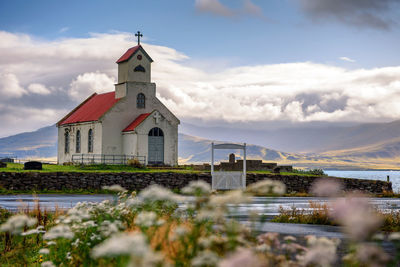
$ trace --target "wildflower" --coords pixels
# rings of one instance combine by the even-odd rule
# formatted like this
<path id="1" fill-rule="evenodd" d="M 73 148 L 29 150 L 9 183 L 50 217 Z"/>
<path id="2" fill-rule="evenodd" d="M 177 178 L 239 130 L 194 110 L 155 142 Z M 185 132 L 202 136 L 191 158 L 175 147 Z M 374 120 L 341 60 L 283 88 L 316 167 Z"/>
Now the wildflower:
<path id="1" fill-rule="evenodd" d="M 295 242 L 297 240 L 296 237 L 292 236 L 286 236 L 282 239 L 284 239 L 284 241 L 291 242 Z"/>
<path id="2" fill-rule="evenodd" d="M 138 214 L 135 220 L 135 222 L 138 226 L 145 227 L 149 227 L 153 226 L 157 224 L 157 214 L 154 212 L 150 211 L 150 212 L 145 211 Z"/>
<path id="3" fill-rule="evenodd" d="M 208 183 L 201 180 L 196 180 L 198 181 L 191 181 L 188 185 L 183 188 L 182 188 L 181 192 L 184 194 L 191 195 L 200 196 L 205 195 L 209 195 L 211 192 L 211 188 L 209 184 Z"/>
<path id="4" fill-rule="evenodd" d="M 381 218 L 378 215 L 372 208 L 369 204 L 367 199 L 365 198 L 351 196 L 346 198 L 336 200 L 333 204 L 332 210 L 330 215 L 337 221 L 344 226 L 345 230 L 352 239 L 357 240 L 364 240 L 369 237 L 378 229 L 382 222 Z"/>
<path id="5" fill-rule="evenodd" d="M 225 214 L 223 210 L 219 207 L 211 209 L 207 208 L 204 208 L 199 211 L 196 217 L 196 220 L 199 221 L 205 221 L 210 220 L 216 222 L 223 222 L 225 219 L 224 214 Z"/>
<path id="6" fill-rule="evenodd" d="M 44 262 L 41 264 L 41 267 L 57 267 L 52 263 L 54 262 L 48 261 Z"/>
<path id="7" fill-rule="evenodd" d="M 107 237 L 115 233 L 118 233 L 120 229 L 123 229 L 123 226 L 121 221 L 117 220 L 113 222 L 107 220 L 102 222 L 99 228 L 99 232 L 100 232 L 102 236 Z"/>
<path id="8" fill-rule="evenodd" d="M 197 253 L 199 254 L 194 258 L 192 259 L 192 263 L 191 261 L 193 267 L 201 267 L 212 266 L 216 266 L 218 263 L 219 258 L 217 254 L 211 251 L 207 250 Z"/>
<path id="9" fill-rule="evenodd" d="M 255 247 L 257 248 L 255 248 L 257 252 L 265 253 L 266 252 L 271 250 L 271 247 L 268 245 L 264 243 L 265 244 L 262 244 Z"/>
<path id="10" fill-rule="evenodd" d="M 251 267 L 259 267 L 263 266 L 260 261 L 254 253 L 249 249 L 239 249 L 239 250 L 225 259 L 220 262 L 218 266 L 221 267 L 244 267 L 242 266 Z"/>
<path id="11" fill-rule="evenodd" d="M 356 252 L 356 258 L 362 266 L 369 266 L 373 267 L 386 266 L 386 264 L 390 259 L 388 255 L 383 251 L 383 249 L 374 244 L 369 244 L 365 243 L 358 246 Z"/>
<path id="12" fill-rule="evenodd" d="M 214 205 L 218 205 L 237 204 L 243 203 L 252 201 L 251 200 L 251 198 L 247 196 L 245 196 L 241 190 L 233 190 L 235 191 L 230 191 L 220 195 L 216 195 L 211 197 L 209 202 L 212 206 Z"/>
<path id="13" fill-rule="evenodd" d="M 45 244 L 47 244 L 47 246 L 50 246 L 58 244 L 54 241 L 49 241 Z"/>
<path id="14" fill-rule="evenodd" d="M 74 235 L 71 230 L 70 227 L 66 225 L 60 224 L 50 229 L 43 237 L 46 240 L 53 240 L 59 238 L 73 239 Z"/>
<path id="15" fill-rule="evenodd" d="M 322 197 L 333 197 L 338 196 L 341 191 L 342 191 L 343 187 L 340 183 L 331 179 L 318 179 L 313 185 L 311 191 L 314 195 Z"/>
<path id="16" fill-rule="evenodd" d="M 49 252 L 50 252 L 48 248 L 43 248 L 39 250 L 39 254 L 46 254 L 44 255 L 49 254 Z"/>
<path id="17" fill-rule="evenodd" d="M 72 260 L 73 259 L 71 255 L 71 252 L 67 252 L 66 257 L 67 260 Z"/>
<path id="18" fill-rule="evenodd" d="M 149 246 L 146 241 L 146 239 L 144 235 L 140 233 L 130 234 L 118 233 L 93 248 L 91 254 L 93 258 L 110 257 L 122 255 L 128 255 L 132 254 L 136 256 L 142 256 L 149 252 Z"/>
<path id="19" fill-rule="evenodd" d="M 72 241 L 71 245 L 74 247 L 78 247 L 80 243 L 82 243 L 78 237 L 73 243 Z"/>
<path id="20" fill-rule="evenodd" d="M 30 227 L 36 224 L 37 223 L 37 219 L 35 218 L 31 218 L 24 214 L 19 214 L 11 217 L 4 223 L 0 226 L 0 231 L 3 232 L 8 232 L 12 234 L 18 234 L 22 232 L 25 226 L 26 227 Z"/>
<path id="21" fill-rule="evenodd" d="M 45 228 L 43 226 L 39 226 L 35 229 L 32 229 L 25 232 L 21 233 L 22 236 L 26 236 L 36 234 L 40 234 L 45 233 L 47 232 L 41 229 Z"/>
<path id="22" fill-rule="evenodd" d="M 113 184 L 115 185 L 107 186 L 103 186 L 102 188 L 103 190 L 107 190 L 115 192 L 123 192 L 127 191 L 126 189 L 121 186 L 117 184 Z"/>
<path id="23" fill-rule="evenodd" d="M 187 228 L 180 226 L 179 226 L 175 228 L 174 231 L 173 236 L 169 239 L 172 241 L 174 241 L 185 236 L 188 232 Z"/>
<path id="24" fill-rule="evenodd" d="M 182 197 L 163 187 L 159 185 L 151 185 L 139 193 L 138 198 L 142 201 L 147 202 L 162 201 L 176 203 L 182 201 L 183 199 Z"/>
<path id="25" fill-rule="evenodd" d="M 208 248 L 212 245 L 212 241 L 211 238 L 201 237 L 198 240 L 198 245 L 199 243 L 200 247 L 204 248 Z"/>
<path id="26" fill-rule="evenodd" d="M 318 238 L 314 236 L 307 236 L 307 243 L 309 248 L 304 255 L 298 256 L 298 258 L 302 263 L 304 265 L 309 266 L 307 265 L 318 266 L 331 266 L 336 259 L 336 252 L 339 241 L 335 239 L 331 240 L 325 237 Z"/>
<path id="27" fill-rule="evenodd" d="M 280 246 L 279 235 L 278 233 L 269 232 L 258 236 L 257 238 L 260 244 L 264 243 L 271 247 L 278 247 Z"/>
<path id="28" fill-rule="evenodd" d="M 400 241 L 400 232 L 394 232 L 390 234 L 388 238 L 390 241 Z"/>
<path id="29" fill-rule="evenodd" d="M 247 192 L 252 193 L 258 195 L 272 195 L 270 194 L 277 195 L 281 195 L 285 193 L 286 191 L 286 185 L 282 183 L 283 182 L 266 179 L 249 185 L 246 190 Z"/>

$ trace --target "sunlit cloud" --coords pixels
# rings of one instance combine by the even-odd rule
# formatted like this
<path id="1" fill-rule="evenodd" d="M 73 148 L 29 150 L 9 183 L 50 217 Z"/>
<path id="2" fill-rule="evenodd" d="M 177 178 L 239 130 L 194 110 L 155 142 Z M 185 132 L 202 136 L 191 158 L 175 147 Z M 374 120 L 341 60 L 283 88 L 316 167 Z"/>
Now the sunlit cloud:
<path id="1" fill-rule="evenodd" d="M 348 69 L 329 65 L 310 62 L 298 62 L 281 64 L 229 67 L 211 72 L 193 64 L 188 56 L 172 48 L 143 43 L 143 46 L 155 61 L 152 66 L 152 79 L 157 85 L 157 97 L 183 121 L 190 120 L 233 122 L 272 122 L 276 121 L 299 122 L 315 122 L 319 121 L 340 122 L 364 122 L 400 119 L 400 66 L 366 69 Z M 36 129 L 56 122 L 75 106 L 95 92 L 113 91 L 117 73 L 117 66 L 115 62 L 134 42 L 131 34 L 118 32 L 103 34 L 92 34 L 86 38 L 69 38 L 49 41 L 36 39 L 30 35 L 0 32 L 0 55 L 0 108 L 2 123 L 0 136 L 7 134 Z M 39 116 L 40 110 L 46 111 Z"/>

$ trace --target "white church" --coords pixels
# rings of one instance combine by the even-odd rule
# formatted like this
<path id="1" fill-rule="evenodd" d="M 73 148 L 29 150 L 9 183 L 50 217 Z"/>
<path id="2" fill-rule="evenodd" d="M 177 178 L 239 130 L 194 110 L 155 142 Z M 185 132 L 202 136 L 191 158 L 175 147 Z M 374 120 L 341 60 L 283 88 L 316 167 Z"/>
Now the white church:
<path id="1" fill-rule="evenodd" d="M 118 82 L 115 86 L 115 91 L 101 94 L 94 93 L 74 109 L 57 123 L 58 131 L 58 164 L 73 162 L 115 163 L 134 158 L 147 165 L 178 165 L 178 130 L 179 120 L 156 96 L 156 84 L 151 82 L 151 65 L 153 61 L 140 44 L 141 35 L 138 31 L 138 45 L 127 50 L 116 62 L 118 66 Z"/>

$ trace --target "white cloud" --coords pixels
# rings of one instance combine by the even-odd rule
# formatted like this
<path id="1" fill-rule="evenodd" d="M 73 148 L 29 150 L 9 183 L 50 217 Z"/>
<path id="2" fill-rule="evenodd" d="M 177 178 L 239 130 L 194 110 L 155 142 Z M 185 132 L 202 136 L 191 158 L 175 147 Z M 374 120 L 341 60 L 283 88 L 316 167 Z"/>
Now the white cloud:
<path id="1" fill-rule="evenodd" d="M 350 62 L 354 63 L 352 62 L 357 62 L 355 60 L 347 57 L 341 57 L 338 59 L 345 61 Z"/>
<path id="2" fill-rule="evenodd" d="M 23 96 L 26 92 L 24 88 L 20 86 L 20 83 L 16 75 L 12 73 L 1 73 L 0 71 L 0 95 L 2 99 L 18 98 Z"/>
<path id="3" fill-rule="evenodd" d="M 42 84 L 37 83 L 33 83 L 28 86 L 28 91 L 35 94 L 47 95 L 51 94 L 51 91 Z"/>
<path id="4" fill-rule="evenodd" d="M 237 122 L 244 121 L 262 122 L 273 121 L 303 122 L 322 121 L 352 121 L 361 122 L 400 119 L 400 66 L 382 68 L 349 70 L 328 65 L 309 62 L 233 67 L 210 73 L 187 62 L 189 57 L 171 48 L 144 44 L 142 45 L 155 61 L 152 66 L 153 81 L 157 83 L 157 93 L 161 100 L 182 120 L 195 120 Z M 13 132 L 32 130 L 54 123 L 64 116 L 68 111 L 95 92 L 113 91 L 118 67 L 114 62 L 130 47 L 135 44 L 131 34 L 123 33 L 93 34 L 87 38 L 74 38 L 51 41 L 37 40 L 31 36 L 0 31 L 0 111 L 2 124 L 0 136 Z"/>
<path id="5" fill-rule="evenodd" d="M 74 99 L 78 101 L 82 101 L 92 94 L 96 92 L 98 93 L 102 93 L 111 91 L 115 83 L 115 79 L 106 75 L 106 74 L 98 72 L 94 73 L 86 73 L 79 75 L 76 79 L 71 82 L 69 91 L 68 92 L 70 96 Z"/>

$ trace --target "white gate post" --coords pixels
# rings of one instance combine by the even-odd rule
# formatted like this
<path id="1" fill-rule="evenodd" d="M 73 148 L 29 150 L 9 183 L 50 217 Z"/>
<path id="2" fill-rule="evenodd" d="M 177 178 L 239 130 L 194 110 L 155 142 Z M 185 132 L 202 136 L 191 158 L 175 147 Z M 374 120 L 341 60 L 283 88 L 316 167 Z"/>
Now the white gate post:
<path id="1" fill-rule="evenodd" d="M 242 184 L 243 188 L 246 188 L 246 143 L 244 143 L 244 149 L 243 147 L 244 153 L 243 167 L 243 171 Z"/>

